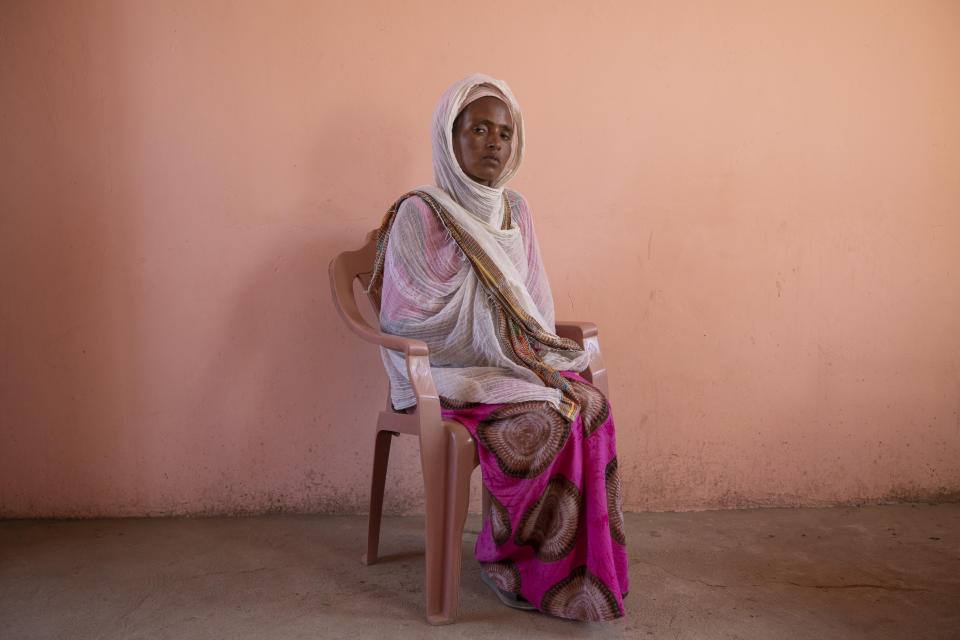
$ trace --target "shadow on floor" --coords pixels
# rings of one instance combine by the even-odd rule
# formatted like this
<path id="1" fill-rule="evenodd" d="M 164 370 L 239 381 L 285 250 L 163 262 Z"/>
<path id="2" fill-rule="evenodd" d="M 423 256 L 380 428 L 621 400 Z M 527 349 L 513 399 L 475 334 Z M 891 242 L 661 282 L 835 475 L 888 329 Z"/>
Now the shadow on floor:
<path id="1" fill-rule="evenodd" d="M 424 622 L 423 595 L 422 518 L 386 518 L 381 563 L 366 568 L 359 563 L 366 523 L 363 516 L 276 516 L 252 518 L 0 521 L 0 636 L 12 639 L 206 639 L 371 638 L 397 640 L 441 632 L 445 638 L 627 637 L 645 638 L 960 638 L 960 504 L 820 509 L 778 509 L 684 513 L 626 514 L 631 581 L 625 617 L 609 624 L 571 622 L 504 608 L 481 582 L 471 549 L 481 522 L 471 515 L 464 540 L 460 619 L 456 625 L 432 630 Z"/>

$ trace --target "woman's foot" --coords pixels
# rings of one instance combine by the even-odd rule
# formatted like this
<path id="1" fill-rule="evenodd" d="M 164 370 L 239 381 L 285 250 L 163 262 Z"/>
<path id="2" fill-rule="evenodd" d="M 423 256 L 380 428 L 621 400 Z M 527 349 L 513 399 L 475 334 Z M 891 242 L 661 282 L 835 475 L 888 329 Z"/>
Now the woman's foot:
<path id="1" fill-rule="evenodd" d="M 533 604 L 518 594 L 510 592 L 500 588 L 487 573 L 487 572 L 481 569 L 481 578 L 484 583 L 487 584 L 500 600 L 505 605 L 512 608 L 524 610 L 536 610 Z"/>

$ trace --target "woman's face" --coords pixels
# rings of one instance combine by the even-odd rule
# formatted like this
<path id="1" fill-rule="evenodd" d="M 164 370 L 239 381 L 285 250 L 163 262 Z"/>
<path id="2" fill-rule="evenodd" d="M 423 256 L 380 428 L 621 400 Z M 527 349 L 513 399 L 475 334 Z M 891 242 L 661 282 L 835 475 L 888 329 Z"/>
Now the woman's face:
<path id="1" fill-rule="evenodd" d="M 508 107 L 504 102 L 493 96 L 485 96 L 469 104 L 455 120 L 453 128 L 453 145 L 454 153 L 460 167 L 470 178 L 479 183 L 490 187 L 500 177 L 511 154 L 514 131 L 514 123 Z"/>

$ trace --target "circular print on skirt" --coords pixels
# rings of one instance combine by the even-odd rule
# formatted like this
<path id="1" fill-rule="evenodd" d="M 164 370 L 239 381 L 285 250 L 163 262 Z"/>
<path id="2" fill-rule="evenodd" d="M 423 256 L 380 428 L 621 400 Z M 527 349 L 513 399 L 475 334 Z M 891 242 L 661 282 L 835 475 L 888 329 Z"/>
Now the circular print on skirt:
<path id="1" fill-rule="evenodd" d="M 528 545 L 532 546 L 538 559 L 543 562 L 556 562 L 571 552 L 575 545 L 578 532 L 579 518 L 580 492 L 576 485 L 560 474 L 551 477 L 541 496 L 526 511 L 517 527 L 514 542 L 519 546 Z"/>
<path id="2" fill-rule="evenodd" d="M 609 415 L 609 406 L 605 397 L 598 389 L 584 382 L 578 380 L 570 379 L 569 381 L 573 387 L 575 395 L 581 407 L 581 416 L 583 427 L 583 437 L 587 438 L 603 425 Z"/>
<path id="3" fill-rule="evenodd" d="M 612 538 L 621 545 L 626 545 L 626 539 L 622 507 L 621 484 L 617 458 L 615 456 L 605 468 L 605 479 L 608 514 L 608 519 Z"/>
<path id="4" fill-rule="evenodd" d="M 507 542 L 510 538 L 512 531 L 508 510 L 503 505 L 485 486 L 483 491 L 486 491 L 490 502 L 490 512 L 489 517 L 491 529 L 491 533 L 495 544 L 499 546 Z"/>
<path id="5" fill-rule="evenodd" d="M 490 413 L 477 427 L 477 435 L 487 450 L 495 456 L 499 466 L 505 475 L 514 478 L 533 478 L 543 472 L 552 462 L 565 443 L 570 431 L 570 424 L 548 404 L 543 402 L 522 402 L 504 405 Z"/>
<path id="6" fill-rule="evenodd" d="M 541 602 L 541 611 L 559 617 L 589 621 L 611 620 L 622 616 L 623 612 L 614 595 L 604 583 L 583 565 L 573 570 L 570 575 L 551 587 L 544 595 Z"/>

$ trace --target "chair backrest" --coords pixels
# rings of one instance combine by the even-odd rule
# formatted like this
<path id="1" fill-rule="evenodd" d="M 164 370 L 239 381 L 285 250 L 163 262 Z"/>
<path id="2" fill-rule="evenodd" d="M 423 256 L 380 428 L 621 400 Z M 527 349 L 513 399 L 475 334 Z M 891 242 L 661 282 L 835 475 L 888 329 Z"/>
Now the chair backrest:
<path id="1" fill-rule="evenodd" d="M 375 334 L 379 334 L 379 324 L 372 326 L 362 317 L 353 281 L 358 280 L 363 291 L 366 291 L 371 279 L 376 250 L 377 231 L 373 230 L 368 234 L 362 247 L 356 250 L 342 252 L 335 257 L 330 266 L 331 287 L 335 305 L 348 326 L 367 340 L 380 343 Z M 380 304 L 379 296 L 370 291 L 365 297 L 371 306 L 375 316 L 379 316 Z"/>

